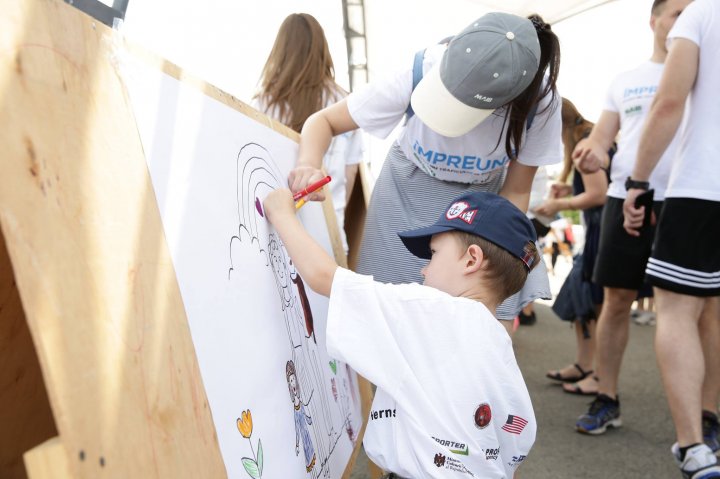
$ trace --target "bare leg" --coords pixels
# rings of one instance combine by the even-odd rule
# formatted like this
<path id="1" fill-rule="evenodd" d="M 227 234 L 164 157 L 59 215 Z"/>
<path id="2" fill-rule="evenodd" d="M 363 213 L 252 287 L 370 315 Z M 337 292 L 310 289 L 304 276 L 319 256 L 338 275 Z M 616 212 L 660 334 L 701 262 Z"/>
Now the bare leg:
<path id="1" fill-rule="evenodd" d="M 699 328 L 705 363 L 705 377 L 703 382 L 702 395 L 702 409 L 715 413 L 717 413 L 718 405 L 718 400 L 720 397 L 720 354 L 717 353 L 717 348 L 720 343 L 720 297 L 707 298 L 699 324 Z"/>
<path id="2" fill-rule="evenodd" d="M 699 320 L 706 302 L 705 298 L 682 295 L 655 287 L 655 296 L 658 312 L 658 318 L 655 342 L 657 359 L 675 428 L 678 442 L 680 447 L 703 442 L 701 423 L 701 393 L 705 371 L 703 352 L 699 332 Z"/>
<path id="3" fill-rule="evenodd" d="M 634 290 L 615 288 L 604 288 L 605 296 L 597 327 L 596 359 L 598 382 L 598 392 L 617 399 L 617 388 L 620 369 L 629 334 L 629 314 L 631 306 L 638 292 Z"/>

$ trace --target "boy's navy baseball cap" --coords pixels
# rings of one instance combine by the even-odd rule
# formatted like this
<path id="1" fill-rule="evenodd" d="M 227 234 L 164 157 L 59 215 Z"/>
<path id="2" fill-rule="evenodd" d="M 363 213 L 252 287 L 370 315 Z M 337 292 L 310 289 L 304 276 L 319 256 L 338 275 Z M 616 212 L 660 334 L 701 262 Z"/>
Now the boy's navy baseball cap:
<path id="1" fill-rule="evenodd" d="M 455 230 L 463 231 L 483 238 L 506 250 L 521 260 L 529 270 L 532 268 L 536 257 L 534 253 L 535 249 L 536 233 L 531 221 L 513 203 L 498 195 L 485 192 L 476 192 L 466 194 L 454 200 L 442 214 L 436 223 L 430 226 L 403 232 L 398 234 L 408 250 L 416 256 L 425 259 L 431 259 L 430 242 L 432 235 Z"/>

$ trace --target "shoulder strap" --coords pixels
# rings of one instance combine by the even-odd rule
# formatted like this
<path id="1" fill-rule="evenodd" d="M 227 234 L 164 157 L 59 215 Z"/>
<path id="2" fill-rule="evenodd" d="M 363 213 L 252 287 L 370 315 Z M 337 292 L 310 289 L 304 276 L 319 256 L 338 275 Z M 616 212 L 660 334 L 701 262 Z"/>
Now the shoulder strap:
<path id="1" fill-rule="evenodd" d="M 531 127 L 538 109 L 538 103 L 535 103 L 535 104 L 530 110 L 527 117 L 526 122 L 526 132 L 527 130 L 528 132 Z"/>
<path id="2" fill-rule="evenodd" d="M 413 66 L 413 79 L 412 92 L 416 88 L 423 76 L 423 64 L 425 49 L 419 51 L 415 54 Z M 409 103 L 405 113 L 406 115 L 405 123 L 415 114 L 412 108 L 411 103 Z"/>

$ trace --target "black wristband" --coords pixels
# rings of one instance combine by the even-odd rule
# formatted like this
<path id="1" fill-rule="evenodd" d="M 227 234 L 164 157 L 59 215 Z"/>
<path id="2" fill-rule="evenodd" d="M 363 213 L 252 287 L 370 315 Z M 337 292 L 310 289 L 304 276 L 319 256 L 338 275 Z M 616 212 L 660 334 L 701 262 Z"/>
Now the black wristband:
<path id="1" fill-rule="evenodd" d="M 630 177 L 627 177 L 625 184 L 625 190 L 634 189 L 641 189 L 646 191 L 649 189 L 650 185 L 649 181 L 640 181 L 634 180 Z"/>

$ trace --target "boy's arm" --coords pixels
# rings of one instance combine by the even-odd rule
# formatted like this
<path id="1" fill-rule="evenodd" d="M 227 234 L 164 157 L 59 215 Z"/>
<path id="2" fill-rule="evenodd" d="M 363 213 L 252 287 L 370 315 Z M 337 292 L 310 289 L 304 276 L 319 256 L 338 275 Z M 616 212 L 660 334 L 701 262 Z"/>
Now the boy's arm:
<path id="1" fill-rule="evenodd" d="M 263 204 L 263 209 L 268 220 L 276 229 L 296 268 L 305 282 L 317 293 L 325 296 L 329 296 L 335 272 L 338 266 L 334 260 L 308 233 L 297 217 L 295 205 L 290 190 L 286 189 L 278 189 L 270 193 L 266 198 Z"/>

